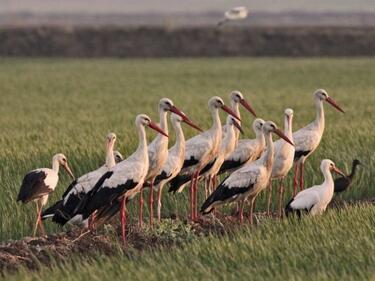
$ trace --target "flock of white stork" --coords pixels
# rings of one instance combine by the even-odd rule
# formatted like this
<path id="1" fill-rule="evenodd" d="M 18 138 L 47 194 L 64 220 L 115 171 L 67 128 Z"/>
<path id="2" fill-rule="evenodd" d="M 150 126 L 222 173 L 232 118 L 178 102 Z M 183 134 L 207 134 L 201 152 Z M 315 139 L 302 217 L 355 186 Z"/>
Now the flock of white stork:
<path id="1" fill-rule="evenodd" d="M 249 221 L 253 224 L 253 215 L 254 201 L 260 192 L 268 188 L 268 213 L 270 213 L 271 191 L 271 181 L 279 180 L 278 216 L 282 217 L 284 212 L 283 203 L 284 186 L 283 181 L 295 163 L 293 197 L 285 207 L 286 214 L 305 211 L 313 215 L 323 213 L 334 194 L 334 183 L 331 172 L 336 172 L 345 177 L 344 173 L 339 170 L 331 160 L 322 160 L 320 168 L 324 176 L 324 183 L 304 189 L 304 163 L 319 145 L 324 131 L 325 121 L 323 105 L 325 101 L 340 111 L 344 112 L 328 94 L 325 90 L 319 89 L 314 94 L 316 117 L 313 122 L 293 133 L 292 128 L 293 110 L 288 108 L 284 113 L 284 133 L 272 122 L 256 118 L 252 124 L 256 139 L 239 139 L 241 129 L 240 105 L 256 117 L 254 110 L 239 91 L 233 91 L 230 95 L 231 107 L 226 106 L 221 98 L 216 96 L 210 98 L 208 105 L 212 118 L 212 127 L 204 132 L 168 98 L 162 98 L 159 102 L 160 125 L 155 124 L 146 114 L 139 114 L 135 120 L 139 141 L 138 149 L 123 161 L 121 154 L 113 150 L 117 136 L 112 133 L 107 136 L 105 165 L 76 179 L 68 166 L 67 159 L 63 154 L 56 154 L 52 160 L 52 169 L 44 168 L 31 171 L 24 177 L 17 200 L 25 203 L 35 200 L 37 207 L 37 216 L 33 236 L 39 228 L 44 235 L 42 220 L 49 218 L 61 225 L 68 223 L 87 227 L 91 230 L 106 222 L 120 211 L 122 231 L 122 238 L 125 243 L 126 203 L 139 194 L 139 225 L 143 223 L 143 190 L 148 188 L 149 194 L 148 198 L 150 226 L 153 226 L 154 194 L 157 190 L 157 220 L 161 219 L 161 203 L 163 187 L 169 182 L 169 192 L 180 192 L 189 184 L 190 214 L 187 218 L 192 221 L 199 221 L 198 204 L 198 182 L 204 179 L 206 199 L 200 209 L 202 215 L 208 214 L 221 205 L 236 202 L 240 221 L 242 224 L 244 205 L 247 200 L 250 204 Z M 61 199 L 43 212 L 42 208 L 47 202 L 49 194 L 54 190 L 57 184 L 60 164 L 74 180 L 66 190 Z M 182 121 L 201 132 L 186 142 L 181 125 Z M 168 112 L 171 112 L 171 121 L 176 137 L 176 143 L 168 150 Z M 145 127 L 153 128 L 159 135 L 147 146 Z M 219 113 L 220 108 L 228 114 L 225 125 L 221 124 Z M 217 176 L 223 173 L 228 173 L 221 183 L 217 184 Z M 272 134 L 277 134 L 281 138 L 273 143 Z M 300 190 L 297 194 L 298 181 Z"/>

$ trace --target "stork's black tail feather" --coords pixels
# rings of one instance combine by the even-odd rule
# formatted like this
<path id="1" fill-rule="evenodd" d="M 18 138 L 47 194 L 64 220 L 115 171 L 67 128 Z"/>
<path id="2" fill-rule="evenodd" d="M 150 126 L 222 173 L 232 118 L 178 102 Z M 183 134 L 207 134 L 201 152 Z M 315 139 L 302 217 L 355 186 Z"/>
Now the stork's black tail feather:
<path id="1" fill-rule="evenodd" d="M 190 181 L 191 180 L 191 176 L 187 175 L 177 175 L 176 177 L 171 180 L 169 184 L 170 184 L 168 192 L 173 192 L 173 193 L 177 192 L 182 185 Z"/>
<path id="2" fill-rule="evenodd" d="M 55 214 L 57 210 L 61 208 L 63 205 L 63 200 L 60 200 L 45 210 L 43 211 L 41 216 L 42 220 L 43 220 L 54 217 Z"/>

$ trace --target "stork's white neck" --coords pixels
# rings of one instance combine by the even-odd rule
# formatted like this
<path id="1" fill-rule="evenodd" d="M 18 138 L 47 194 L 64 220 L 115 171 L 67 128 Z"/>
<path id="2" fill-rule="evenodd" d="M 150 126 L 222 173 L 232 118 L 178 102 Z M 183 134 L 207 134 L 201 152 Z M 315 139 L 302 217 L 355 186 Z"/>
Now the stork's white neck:
<path id="1" fill-rule="evenodd" d="M 217 130 L 221 130 L 222 127 L 220 119 L 219 112 L 218 108 L 214 107 L 211 109 L 211 113 L 213 122 L 212 129 Z"/>
<path id="2" fill-rule="evenodd" d="M 323 185 L 326 187 L 327 187 L 333 191 L 334 187 L 334 183 L 332 175 L 330 170 L 328 169 L 330 168 L 327 168 L 322 171 L 324 176 L 324 181 Z"/>
<path id="3" fill-rule="evenodd" d="M 234 128 L 234 125 L 226 124 L 226 133 L 221 143 L 221 147 L 220 152 L 221 153 L 225 154 L 227 149 L 231 146 L 233 142 L 236 142 L 236 135 L 235 135 L 238 130 Z"/>
<path id="4" fill-rule="evenodd" d="M 161 129 L 167 134 L 168 134 L 168 128 L 167 115 L 167 111 L 162 110 L 164 109 L 159 109 L 160 125 Z M 159 133 L 157 136 L 157 138 L 163 138 L 167 139 L 167 137 Z"/>
<path id="5" fill-rule="evenodd" d="M 106 162 L 105 164 L 107 168 L 111 169 L 116 164 L 115 159 L 114 152 L 113 154 L 114 143 L 110 143 L 107 147 L 106 156 Z"/>
<path id="6" fill-rule="evenodd" d="M 318 98 L 315 99 L 316 113 L 316 118 L 314 122 L 316 127 L 318 127 L 322 133 L 324 131 L 325 123 L 325 118 L 324 114 L 323 101 Z"/>
<path id="7" fill-rule="evenodd" d="M 285 116 L 284 121 L 284 133 L 290 140 L 294 140 L 291 138 L 293 137 L 292 126 L 292 118 L 294 117 L 291 117 Z"/>
<path id="8" fill-rule="evenodd" d="M 239 103 L 233 100 L 231 100 L 231 106 L 232 110 L 236 113 L 239 118 L 241 118 L 240 113 L 239 107 Z M 236 145 L 239 138 L 240 132 L 237 130 L 234 131 L 234 132 L 236 143 Z M 237 119 L 238 124 L 241 125 L 241 121 L 238 121 Z"/>
<path id="9" fill-rule="evenodd" d="M 175 122 L 171 125 L 173 125 L 176 135 L 176 141 L 175 145 L 178 152 L 178 155 L 182 155 L 182 154 L 185 150 L 185 139 L 182 128 L 181 127 L 181 123 L 179 122 Z"/>
<path id="10" fill-rule="evenodd" d="M 59 167 L 60 165 L 58 159 L 53 158 L 52 163 L 52 170 L 56 172 L 57 173 L 59 173 Z"/>
<path id="11" fill-rule="evenodd" d="M 139 140 L 139 144 L 137 149 L 135 153 L 137 154 L 140 153 L 145 153 L 146 157 L 147 155 L 147 142 L 145 128 L 144 126 L 140 124 L 137 129 L 138 131 Z"/>
<path id="12" fill-rule="evenodd" d="M 272 138 L 272 133 L 268 131 L 264 133 L 264 136 L 266 144 L 266 150 L 265 155 L 263 158 L 264 162 L 263 163 L 267 170 L 267 171 L 272 172 L 272 168 L 274 160 L 274 144 Z"/>

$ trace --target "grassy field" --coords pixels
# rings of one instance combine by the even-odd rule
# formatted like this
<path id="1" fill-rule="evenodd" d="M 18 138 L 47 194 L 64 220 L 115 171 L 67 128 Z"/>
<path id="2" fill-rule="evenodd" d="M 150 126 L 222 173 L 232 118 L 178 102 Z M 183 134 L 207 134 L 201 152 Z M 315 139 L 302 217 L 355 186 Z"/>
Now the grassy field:
<path id="1" fill-rule="evenodd" d="M 348 169 L 354 156 L 361 159 L 365 165 L 361 170 L 352 189 L 342 195 L 343 199 L 362 199 L 374 197 L 375 163 L 375 135 L 372 128 L 375 116 L 375 58 L 351 59 L 236 59 L 105 60 L 0 60 L 0 129 L 0 176 L 2 183 L 0 210 L 1 222 L 0 241 L 20 238 L 31 233 L 35 205 L 23 206 L 15 202 L 22 177 L 31 168 L 50 166 L 52 154 L 59 152 L 65 153 L 76 175 L 80 175 L 99 166 L 104 160 L 104 137 L 110 130 L 118 133 L 118 149 L 128 156 L 137 146 L 134 128 L 134 116 L 139 113 L 146 113 L 157 120 L 157 102 L 162 97 L 169 97 L 203 128 L 209 128 L 210 116 L 207 109 L 207 100 L 214 95 L 222 96 L 228 102 L 228 92 L 234 89 L 241 90 L 252 103 L 259 116 L 282 125 L 283 110 L 288 106 L 295 110 L 294 128 L 299 128 L 316 117 L 311 93 L 318 88 L 325 88 L 347 113 L 341 114 L 326 104 L 326 130 L 320 147 L 307 162 L 306 184 L 320 183 L 322 176 L 318 167 L 322 158 L 330 158 L 341 168 Z M 36 274 L 21 273 L 16 279 L 36 279 L 51 276 L 62 279 L 80 269 L 77 280 L 87 280 L 91 277 L 112 279 L 121 275 L 139 279 L 145 276 L 153 279 L 174 278 L 187 279 L 188 274 L 201 279 L 212 274 L 219 279 L 242 277 L 248 279 L 266 279 L 272 277 L 295 279 L 367 279 L 375 273 L 374 262 L 374 208 L 369 206 L 341 211 L 331 211 L 322 218 L 306 219 L 299 223 L 269 221 L 255 230 L 247 228 L 227 238 L 200 238 L 180 250 L 150 252 L 128 258 L 122 256 L 109 259 L 101 257 L 88 263 L 42 271 Z M 182 217 L 186 212 L 186 195 L 172 196 L 165 194 L 163 214 L 176 213 Z M 49 202 L 59 198 L 70 181 L 62 172 L 61 181 Z M 244 128 L 248 137 L 253 137 L 250 127 L 253 118 L 243 111 Z M 49 233 L 62 230 L 48 222 L 46 226 Z M 257 210 L 264 210 L 264 193 L 257 203 Z M 130 217 L 135 217 L 136 207 L 130 205 Z M 196 132 L 186 128 L 187 138 Z M 149 140 L 155 136 L 153 132 L 149 132 Z"/>

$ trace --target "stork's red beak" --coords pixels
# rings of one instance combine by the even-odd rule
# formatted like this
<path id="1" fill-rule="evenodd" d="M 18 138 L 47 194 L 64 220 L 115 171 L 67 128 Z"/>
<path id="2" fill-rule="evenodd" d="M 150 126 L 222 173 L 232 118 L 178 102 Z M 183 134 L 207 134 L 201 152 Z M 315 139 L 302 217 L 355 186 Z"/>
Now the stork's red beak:
<path id="1" fill-rule="evenodd" d="M 233 125 L 242 133 L 240 134 L 244 134 L 244 132 L 242 128 L 238 122 L 236 120 L 232 119 Z"/>
<path id="2" fill-rule="evenodd" d="M 203 132 L 203 130 L 193 123 L 194 122 L 190 120 L 190 118 L 175 106 L 171 106 L 170 111 L 180 116 L 183 120 L 186 123 L 197 130 L 201 132 Z"/>
<path id="3" fill-rule="evenodd" d="M 239 121 L 241 121 L 240 117 L 238 116 L 237 115 L 235 112 L 225 105 L 224 105 L 220 108 L 223 110 L 227 113 L 234 117 L 235 118 Z"/>
<path id="4" fill-rule="evenodd" d="M 343 176 L 343 177 L 347 177 L 348 176 L 335 166 L 331 169 L 333 169 L 333 171 Z"/>
<path id="5" fill-rule="evenodd" d="M 335 108 L 343 113 L 345 113 L 343 109 L 341 109 L 337 103 L 330 97 L 328 97 L 327 96 L 326 101 Z"/>
<path id="6" fill-rule="evenodd" d="M 253 114 L 254 117 L 257 117 L 255 112 L 253 108 L 250 105 L 245 99 L 241 99 L 240 102 L 241 105 L 246 108 L 249 112 Z"/>
<path id="7" fill-rule="evenodd" d="M 280 129 L 276 128 L 275 130 L 274 128 L 274 133 L 275 133 L 280 137 L 293 146 L 294 146 L 294 144 Z"/>
<path id="8" fill-rule="evenodd" d="M 74 175 L 71 170 L 68 164 L 67 163 L 63 165 L 64 168 L 67 172 L 70 177 L 74 180 L 75 179 Z"/>
<path id="9" fill-rule="evenodd" d="M 168 134 L 167 134 L 155 123 L 151 121 L 148 126 L 154 130 L 167 137 L 168 137 Z"/>

